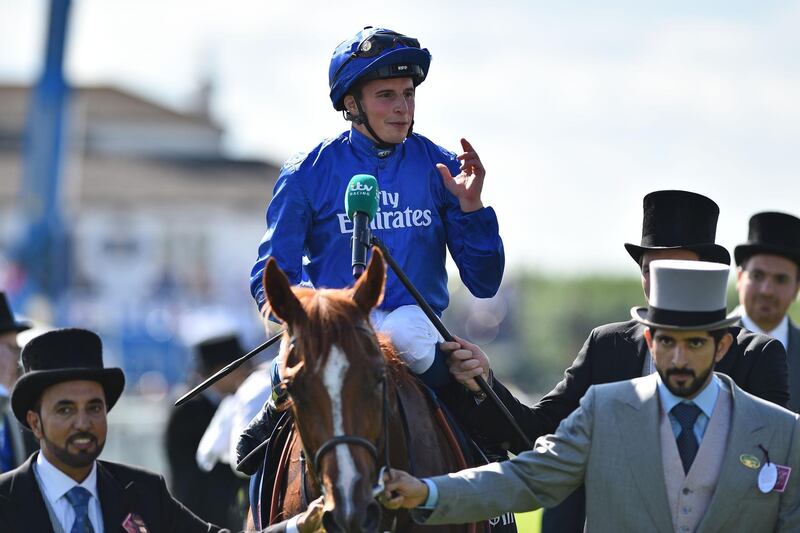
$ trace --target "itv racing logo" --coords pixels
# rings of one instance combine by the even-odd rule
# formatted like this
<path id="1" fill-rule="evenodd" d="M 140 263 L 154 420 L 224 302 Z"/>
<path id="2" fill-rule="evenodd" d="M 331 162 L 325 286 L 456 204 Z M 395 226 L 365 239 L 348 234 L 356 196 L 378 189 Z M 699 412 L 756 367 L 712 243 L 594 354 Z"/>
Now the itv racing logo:
<path id="1" fill-rule="evenodd" d="M 351 185 L 350 190 L 356 192 L 363 192 L 364 195 L 369 195 L 375 188 L 375 187 L 359 181 L 357 181 Z"/>

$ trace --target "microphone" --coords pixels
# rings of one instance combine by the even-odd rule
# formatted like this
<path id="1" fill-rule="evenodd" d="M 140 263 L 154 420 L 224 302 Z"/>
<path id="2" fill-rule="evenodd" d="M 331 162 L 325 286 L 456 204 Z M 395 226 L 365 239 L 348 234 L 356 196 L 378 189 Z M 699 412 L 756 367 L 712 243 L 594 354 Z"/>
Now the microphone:
<path id="1" fill-rule="evenodd" d="M 345 195 L 345 208 L 347 215 L 353 222 L 353 235 L 351 239 L 352 265 L 354 279 L 358 279 L 366 268 L 367 251 L 370 246 L 371 234 L 369 224 L 377 212 L 379 191 L 377 181 L 374 176 L 366 174 L 357 174 L 352 177 L 347 187 Z"/>

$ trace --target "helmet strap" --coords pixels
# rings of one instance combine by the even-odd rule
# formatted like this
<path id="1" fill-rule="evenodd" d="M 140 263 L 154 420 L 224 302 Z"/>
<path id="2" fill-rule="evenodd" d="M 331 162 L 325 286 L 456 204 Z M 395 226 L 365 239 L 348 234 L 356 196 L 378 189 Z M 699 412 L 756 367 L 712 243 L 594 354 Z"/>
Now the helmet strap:
<path id="1" fill-rule="evenodd" d="M 363 124 L 365 121 L 365 117 L 362 115 L 354 115 L 345 109 L 342 111 L 344 119 L 352 122 L 355 124 Z"/>

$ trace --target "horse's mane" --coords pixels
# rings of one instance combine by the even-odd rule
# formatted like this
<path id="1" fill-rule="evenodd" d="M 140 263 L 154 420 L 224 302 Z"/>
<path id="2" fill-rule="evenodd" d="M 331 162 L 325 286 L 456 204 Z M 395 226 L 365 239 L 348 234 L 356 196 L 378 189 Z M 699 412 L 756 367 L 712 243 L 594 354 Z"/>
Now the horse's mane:
<path id="1" fill-rule="evenodd" d="M 321 338 L 311 340 L 319 348 L 316 352 L 323 358 L 327 358 L 330 346 L 336 344 L 345 346 L 352 341 L 354 331 L 365 323 L 365 317 L 352 298 L 352 289 L 322 289 L 316 290 L 304 287 L 294 287 L 293 292 L 300 301 L 310 322 L 316 324 L 322 332 Z M 395 380 L 407 380 L 412 379 L 405 364 L 400 357 L 395 347 L 387 335 L 378 333 L 377 338 L 387 366 Z M 319 363 L 324 364 L 326 360 L 322 359 Z"/>
<path id="2" fill-rule="evenodd" d="M 378 333 L 377 337 L 389 371 L 395 383 L 408 382 L 414 381 L 412 375 L 406 364 L 401 358 L 396 348 L 389 337 L 383 333 Z"/>

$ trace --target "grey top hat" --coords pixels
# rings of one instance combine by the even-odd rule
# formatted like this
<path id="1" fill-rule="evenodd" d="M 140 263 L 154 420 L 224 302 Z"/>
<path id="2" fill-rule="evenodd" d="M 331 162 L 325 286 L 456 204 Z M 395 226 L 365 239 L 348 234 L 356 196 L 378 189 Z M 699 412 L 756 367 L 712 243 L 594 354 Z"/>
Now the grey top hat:
<path id="1" fill-rule="evenodd" d="M 705 330 L 709 331 L 726 328 L 734 324 L 739 320 L 738 316 L 726 318 L 727 306 L 727 283 L 730 269 L 728 265 L 717 263 L 676 260 L 657 260 L 650 263 L 650 295 L 648 307 L 635 307 L 631 309 L 631 317 L 645 325 L 658 328 L 685 330 Z"/>

